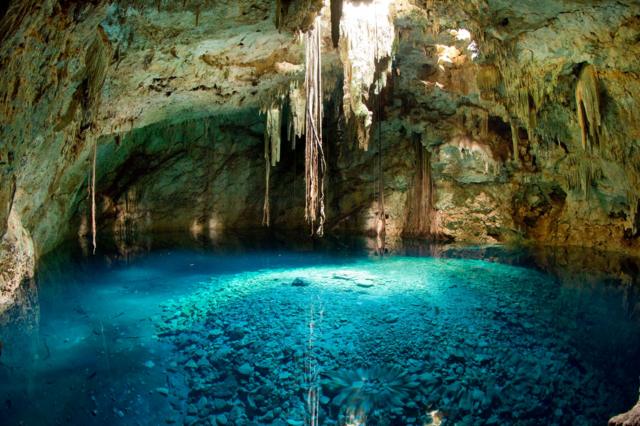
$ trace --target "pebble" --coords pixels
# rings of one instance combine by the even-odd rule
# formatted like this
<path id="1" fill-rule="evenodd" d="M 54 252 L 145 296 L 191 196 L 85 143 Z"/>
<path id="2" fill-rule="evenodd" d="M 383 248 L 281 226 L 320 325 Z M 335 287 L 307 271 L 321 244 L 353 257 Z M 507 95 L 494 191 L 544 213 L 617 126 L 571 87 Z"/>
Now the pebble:
<path id="1" fill-rule="evenodd" d="M 278 378 L 281 382 L 282 381 L 289 379 L 291 377 L 291 373 L 290 373 L 286 371 L 281 371 L 278 376 Z"/>
<path id="2" fill-rule="evenodd" d="M 253 367 L 247 363 L 245 363 L 238 367 L 236 371 L 241 375 L 243 376 L 247 376 L 251 375 L 254 371 Z"/>
<path id="3" fill-rule="evenodd" d="M 198 401 L 197 403 L 197 407 L 199 411 L 206 409 L 208 402 L 207 397 L 205 396 L 201 396 Z"/>
<path id="4" fill-rule="evenodd" d="M 197 367 L 200 368 L 210 368 L 211 366 L 211 364 L 207 358 L 203 357 L 197 362 Z"/>
<path id="5" fill-rule="evenodd" d="M 576 414 L 573 401 L 588 381 L 585 374 L 576 374 L 576 367 L 569 360 L 575 358 L 575 351 L 565 356 L 571 338 L 563 342 L 549 331 L 545 341 L 532 334 L 538 329 L 538 318 L 526 322 L 518 312 L 531 309 L 526 305 L 506 303 L 497 310 L 499 315 L 466 304 L 466 298 L 429 301 L 437 295 L 437 288 L 427 296 L 399 294 L 393 305 L 384 305 L 384 297 L 370 305 L 370 292 L 353 290 L 354 285 L 367 289 L 375 285 L 367 281 L 334 282 L 334 286 L 341 288 L 339 296 L 328 292 L 317 308 L 307 291 L 292 291 L 289 286 L 306 288 L 312 282 L 286 275 L 276 280 L 268 280 L 275 292 L 241 290 L 242 301 L 217 295 L 214 303 L 208 294 L 194 299 L 198 306 L 187 311 L 200 313 L 204 319 L 190 324 L 192 314 L 179 325 L 163 324 L 175 331 L 166 337 L 175 341 L 191 393 L 182 406 L 188 416 L 199 416 L 194 423 L 301 425 L 305 402 L 299 395 L 306 395 L 305 368 L 310 360 L 321 366 L 320 416 L 328 416 L 327 410 L 340 388 L 359 388 L 357 375 L 331 389 L 325 383 L 324 373 L 333 369 L 357 372 L 358 366 L 379 366 L 390 369 L 379 381 L 390 380 L 389 392 L 400 391 L 402 403 L 389 404 L 387 397 L 377 414 L 372 415 L 371 424 L 383 418 L 393 424 L 421 424 L 424 407 L 441 408 L 447 412 L 446 424 L 512 424 L 515 418 L 533 419 L 538 417 L 574 418 Z M 552 412 L 544 412 L 541 403 L 560 381 L 567 390 Z M 308 337 L 312 319 L 315 326 L 312 346 Z M 246 282 L 257 288 L 264 283 L 258 279 Z M 457 293 L 463 293 L 469 284 L 462 283 Z M 201 394 L 216 395 L 209 401 Z M 153 369 L 152 360 L 143 365 Z"/>
<path id="6" fill-rule="evenodd" d="M 220 411 L 226 408 L 228 404 L 226 401 L 219 398 L 217 398 L 213 400 L 213 406 L 216 411 Z"/>
<path id="7" fill-rule="evenodd" d="M 397 315 L 393 314 L 387 314 L 383 319 L 384 322 L 387 323 L 394 323 L 398 322 L 399 318 Z"/>

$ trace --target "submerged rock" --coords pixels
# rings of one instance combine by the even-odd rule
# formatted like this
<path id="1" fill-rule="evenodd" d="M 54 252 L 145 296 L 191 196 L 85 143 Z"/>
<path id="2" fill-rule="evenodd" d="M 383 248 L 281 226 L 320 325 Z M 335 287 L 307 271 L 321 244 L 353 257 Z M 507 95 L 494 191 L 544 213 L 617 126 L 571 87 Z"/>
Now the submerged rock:
<path id="1" fill-rule="evenodd" d="M 631 410 L 627 412 L 614 417 L 609 420 L 608 426 L 640 426 L 640 400 Z"/>
<path id="2" fill-rule="evenodd" d="M 214 410 L 218 411 L 222 411 L 223 410 L 229 405 L 228 402 L 222 399 L 218 398 L 215 398 L 212 403 Z"/>
<path id="3" fill-rule="evenodd" d="M 253 374 L 254 370 L 252 366 L 247 363 L 245 363 L 240 366 L 236 370 L 240 375 L 244 376 L 248 376 L 252 374 Z"/>
<path id="4" fill-rule="evenodd" d="M 382 321 L 389 324 L 398 322 L 399 320 L 399 316 L 395 314 L 388 314 L 382 319 Z"/>
<path id="5" fill-rule="evenodd" d="M 357 286 L 363 288 L 370 288 L 374 286 L 374 284 L 368 283 L 357 283 Z"/>
<path id="6" fill-rule="evenodd" d="M 295 278 L 291 285 L 295 287 L 306 287 L 310 285 L 310 283 L 300 278 Z"/>

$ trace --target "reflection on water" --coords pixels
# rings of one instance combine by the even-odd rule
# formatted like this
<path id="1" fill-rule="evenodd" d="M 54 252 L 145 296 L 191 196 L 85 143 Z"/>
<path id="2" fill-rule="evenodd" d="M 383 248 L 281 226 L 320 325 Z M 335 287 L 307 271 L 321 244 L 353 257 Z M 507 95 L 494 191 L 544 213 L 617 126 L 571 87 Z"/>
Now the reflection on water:
<path id="1" fill-rule="evenodd" d="M 81 248 L 69 247 L 47 257 L 38 268 L 38 285 L 25 285 L 21 304 L 0 322 L 0 418 L 8 424 L 309 424 L 423 425 L 428 424 L 602 424 L 612 415 L 630 408 L 637 398 L 640 351 L 640 290 L 637 260 L 625 256 L 567 249 L 511 250 L 499 247 L 464 247 L 388 241 L 381 257 L 375 240 L 347 238 L 295 241 L 288 235 L 254 235 L 207 241 L 177 237 L 137 236 L 135 241 L 102 242 L 98 256 L 83 257 Z"/>

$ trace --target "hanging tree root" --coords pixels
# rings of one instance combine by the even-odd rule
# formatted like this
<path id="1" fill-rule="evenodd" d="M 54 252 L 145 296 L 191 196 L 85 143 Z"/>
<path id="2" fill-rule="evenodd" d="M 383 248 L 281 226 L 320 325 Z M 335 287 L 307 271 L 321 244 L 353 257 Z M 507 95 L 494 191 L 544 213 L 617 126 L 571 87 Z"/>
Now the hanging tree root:
<path id="1" fill-rule="evenodd" d="M 267 119 L 265 133 L 264 155 L 265 161 L 265 191 L 263 209 L 263 216 L 262 225 L 270 227 L 270 196 L 269 192 L 270 180 L 270 168 L 274 166 L 280 161 L 281 143 L 281 105 L 277 105 L 266 109 Z"/>
<path id="2" fill-rule="evenodd" d="M 96 191 L 95 187 L 96 173 L 97 146 L 97 141 L 94 142 L 93 158 L 92 163 L 91 186 L 91 214 L 92 232 L 92 236 L 93 254 L 95 254 L 97 245 L 96 242 Z"/>
<path id="3" fill-rule="evenodd" d="M 324 202 L 324 178 L 326 167 L 322 145 L 322 107 L 321 50 L 320 25 L 320 17 L 317 17 L 313 27 L 306 35 L 306 66 L 305 73 L 306 111 L 305 158 L 305 182 L 306 186 L 305 211 L 305 218 L 311 227 L 311 233 L 319 236 L 323 236 L 325 219 Z"/>

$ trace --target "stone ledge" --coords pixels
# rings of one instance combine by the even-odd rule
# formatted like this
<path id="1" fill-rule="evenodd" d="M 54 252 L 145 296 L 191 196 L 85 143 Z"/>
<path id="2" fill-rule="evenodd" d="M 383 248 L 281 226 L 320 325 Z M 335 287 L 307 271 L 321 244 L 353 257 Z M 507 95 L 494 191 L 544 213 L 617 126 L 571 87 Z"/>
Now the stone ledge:
<path id="1" fill-rule="evenodd" d="M 616 416 L 610 419 L 608 423 L 609 426 L 640 426 L 640 400 L 631 410 L 625 413 Z"/>

